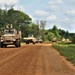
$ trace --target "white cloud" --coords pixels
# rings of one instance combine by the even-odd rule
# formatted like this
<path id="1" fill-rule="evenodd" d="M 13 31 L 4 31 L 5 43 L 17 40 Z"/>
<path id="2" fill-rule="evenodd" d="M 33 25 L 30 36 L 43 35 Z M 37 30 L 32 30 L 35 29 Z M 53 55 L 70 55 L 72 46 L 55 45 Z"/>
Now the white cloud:
<path id="1" fill-rule="evenodd" d="M 65 18 L 64 21 L 69 21 L 69 18 Z"/>
<path id="2" fill-rule="evenodd" d="M 71 15 L 75 15 L 75 10 L 70 10 L 66 12 L 66 14 Z"/>
<path id="3" fill-rule="evenodd" d="M 51 10 L 55 10 L 54 11 L 61 9 L 56 5 L 50 5 L 47 7 Z"/>
<path id="4" fill-rule="evenodd" d="M 56 5 L 64 3 L 63 2 L 63 0 L 53 0 L 48 3 L 51 5 Z"/>
<path id="5" fill-rule="evenodd" d="M 48 2 L 48 5 L 49 9 L 54 10 L 59 10 L 60 9 L 60 5 L 64 3 L 64 1 L 62 0 L 52 0 Z"/>
<path id="6" fill-rule="evenodd" d="M 53 21 L 57 19 L 58 18 L 54 15 L 51 15 L 47 17 L 47 21 Z"/>
<path id="7" fill-rule="evenodd" d="M 48 16 L 50 14 L 48 12 L 39 10 L 36 10 L 34 13 L 39 16 Z"/>
<path id="8" fill-rule="evenodd" d="M 19 3 L 20 0 L 0 0 L 0 7 L 3 9 L 5 9 L 5 4 L 8 10 L 9 9 L 10 9 L 11 7 L 12 5 L 15 10 L 19 10 L 24 11 L 24 7 L 21 5 Z"/>
<path id="9" fill-rule="evenodd" d="M 64 23 L 65 23 L 69 22 L 69 18 L 65 18 L 60 20 L 58 21 L 60 21 Z"/>
<path id="10" fill-rule="evenodd" d="M 9 5 L 10 4 L 16 4 L 20 1 L 18 0 L 0 0 L 0 4 L 2 5 L 5 4 Z"/>
<path id="11" fill-rule="evenodd" d="M 21 5 L 14 5 L 14 9 L 17 10 L 19 10 L 24 11 L 24 7 Z"/>
<path id="12" fill-rule="evenodd" d="M 70 0 L 66 1 L 66 4 L 68 4 L 72 6 L 73 5 L 75 5 L 75 0 Z"/>

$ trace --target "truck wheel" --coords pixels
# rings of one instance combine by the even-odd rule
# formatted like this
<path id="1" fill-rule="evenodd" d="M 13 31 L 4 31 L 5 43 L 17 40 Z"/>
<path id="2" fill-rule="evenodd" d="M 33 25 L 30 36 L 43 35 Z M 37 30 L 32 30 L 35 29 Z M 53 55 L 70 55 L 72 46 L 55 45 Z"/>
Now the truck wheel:
<path id="1" fill-rule="evenodd" d="M 3 48 L 3 42 L 0 42 L 0 47 Z"/>
<path id="2" fill-rule="evenodd" d="M 29 42 L 26 42 L 26 44 L 29 44 Z"/>
<path id="3" fill-rule="evenodd" d="M 27 41 L 26 44 L 28 44 Z"/>
<path id="4" fill-rule="evenodd" d="M 4 43 L 4 47 L 7 47 L 6 43 L 5 45 Z"/>
<path id="5" fill-rule="evenodd" d="M 32 43 L 35 44 L 35 42 Z"/>
<path id="6" fill-rule="evenodd" d="M 16 47 L 20 47 L 20 41 L 18 40 L 16 40 L 15 45 Z"/>
<path id="7" fill-rule="evenodd" d="M 21 43 L 19 41 L 19 47 L 21 47 Z"/>

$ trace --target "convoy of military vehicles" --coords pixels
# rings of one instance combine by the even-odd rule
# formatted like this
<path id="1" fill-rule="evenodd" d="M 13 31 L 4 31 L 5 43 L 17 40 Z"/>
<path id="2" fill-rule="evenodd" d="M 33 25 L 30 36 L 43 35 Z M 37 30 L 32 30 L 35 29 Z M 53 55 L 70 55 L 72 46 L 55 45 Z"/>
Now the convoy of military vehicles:
<path id="1" fill-rule="evenodd" d="M 10 25 L 7 25 L 5 29 L 2 33 L 1 37 L 0 38 L 0 46 L 1 48 L 6 47 L 9 45 L 15 45 L 16 47 L 20 47 L 21 45 L 20 41 L 21 39 L 21 31 L 19 31 L 14 28 L 13 28 L 12 24 L 8 24 Z M 41 39 L 36 39 L 33 34 L 29 34 L 28 37 L 24 37 L 23 39 L 26 44 L 33 43 L 33 44 L 38 43 L 42 43 L 44 41 Z"/>
<path id="2" fill-rule="evenodd" d="M 42 43 L 44 41 L 41 39 L 36 39 L 33 34 L 29 34 L 28 37 L 23 38 L 26 43 L 27 44 L 31 43 L 35 44 L 36 43 L 40 43 L 38 42 Z"/>

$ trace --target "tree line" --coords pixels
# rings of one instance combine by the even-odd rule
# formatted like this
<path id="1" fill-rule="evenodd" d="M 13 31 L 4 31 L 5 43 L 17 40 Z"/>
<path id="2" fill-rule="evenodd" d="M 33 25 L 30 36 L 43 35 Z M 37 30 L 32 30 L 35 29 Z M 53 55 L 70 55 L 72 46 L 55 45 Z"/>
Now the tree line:
<path id="1" fill-rule="evenodd" d="M 60 29 L 59 30 L 55 24 L 52 29 L 49 29 L 45 31 L 46 39 L 50 41 L 52 41 L 50 40 L 54 37 L 58 38 L 56 39 L 60 41 L 61 39 L 62 41 L 62 38 L 68 39 L 74 42 L 75 42 L 74 40 L 75 34 L 74 33 L 70 33 L 67 31 Z"/>
<path id="2" fill-rule="evenodd" d="M 75 37 L 74 33 L 69 33 L 69 32 L 64 30 L 58 29 L 56 25 L 54 25 L 52 29 L 47 29 L 49 30 L 45 29 L 46 23 L 47 22 L 42 20 L 38 21 L 37 22 L 36 24 L 32 22 L 32 18 L 27 14 L 22 11 L 18 10 L 14 10 L 13 6 L 12 8 L 8 9 L 9 10 L 3 9 L 5 10 L 1 9 L 0 10 L 0 37 L 3 29 L 4 30 L 6 26 L 6 25 L 11 24 L 13 24 L 13 27 L 17 29 L 17 30 L 21 30 L 22 34 L 22 38 L 26 37 L 30 34 L 31 34 L 35 35 L 33 36 L 37 38 L 39 37 L 43 39 L 45 41 L 51 41 L 54 36 L 55 38 L 56 36 L 57 40 L 61 40 L 62 37 L 67 38 L 68 38 L 74 41 L 74 37 Z"/>

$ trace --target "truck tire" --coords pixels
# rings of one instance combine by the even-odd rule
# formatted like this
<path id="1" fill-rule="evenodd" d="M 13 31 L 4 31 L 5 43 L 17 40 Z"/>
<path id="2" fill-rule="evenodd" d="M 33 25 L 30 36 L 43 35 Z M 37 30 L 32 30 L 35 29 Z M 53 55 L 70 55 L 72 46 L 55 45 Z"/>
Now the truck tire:
<path id="1" fill-rule="evenodd" d="M 27 41 L 26 44 L 28 44 Z"/>
<path id="2" fill-rule="evenodd" d="M 5 49 L 7 46 L 7 44 L 4 44 Z"/>
<path id="3" fill-rule="evenodd" d="M 29 44 L 29 42 L 26 42 L 26 44 Z"/>
<path id="4" fill-rule="evenodd" d="M 21 43 L 19 41 L 19 47 L 21 47 Z"/>
<path id="5" fill-rule="evenodd" d="M 20 45 L 20 41 L 18 40 L 15 41 L 15 46 L 18 47 L 22 46 Z"/>
<path id="6" fill-rule="evenodd" d="M 35 42 L 32 43 L 35 44 Z"/>
<path id="7" fill-rule="evenodd" d="M 0 47 L 3 48 L 3 42 L 0 42 Z"/>

